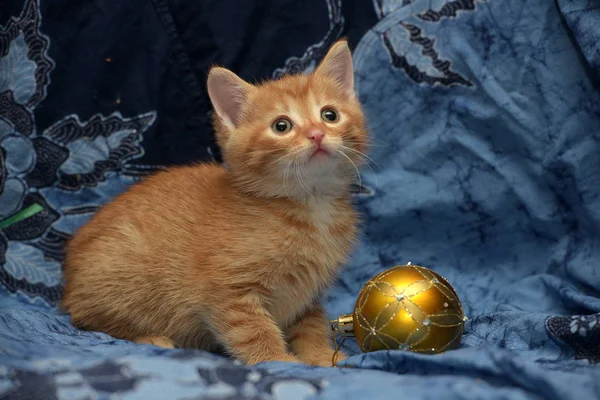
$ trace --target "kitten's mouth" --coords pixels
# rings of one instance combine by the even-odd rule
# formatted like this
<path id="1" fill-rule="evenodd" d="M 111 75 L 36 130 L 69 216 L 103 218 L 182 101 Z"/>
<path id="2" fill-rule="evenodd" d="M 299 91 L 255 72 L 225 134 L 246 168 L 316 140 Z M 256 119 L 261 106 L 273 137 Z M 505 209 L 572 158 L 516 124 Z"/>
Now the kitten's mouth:
<path id="1" fill-rule="evenodd" d="M 311 155 L 309 160 L 313 160 L 326 158 L 330 156 L 330 153 L 325 149 L 321 147 L 318 147 Z"/>

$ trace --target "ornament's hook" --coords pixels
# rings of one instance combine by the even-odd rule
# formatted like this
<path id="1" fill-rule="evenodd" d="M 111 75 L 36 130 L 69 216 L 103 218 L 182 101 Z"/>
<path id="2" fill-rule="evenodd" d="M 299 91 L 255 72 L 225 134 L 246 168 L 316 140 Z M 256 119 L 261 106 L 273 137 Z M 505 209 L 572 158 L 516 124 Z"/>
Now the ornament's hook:
<path id="1" fill-rule="evenodd" d="M 343 314 L 336 319 L 330 321 L 332 332 L 333 330 L 333 338 L 334 342 L 335 350 L 332 357 L 332 366 L 337 368 L 337 361 L 340 349 L 344 342 L 347 337 L 354 336 L 353 325 L 353 316 L 350 314 Z M 338 334 L 343 337 L 342 341 L 338 345 L 337 340 L 337 336 Z"/>
<path id="2" fill-rule="evenodd" d="M 338 346 L 336 332 L 334 332 L 333 337 L 334 344 L 335 350 L 332 357 L 332 366 L 337 369 L 337 361 L 339 353 L 341 347 L 344 343 L 346 339 L 344 337 Z"/>

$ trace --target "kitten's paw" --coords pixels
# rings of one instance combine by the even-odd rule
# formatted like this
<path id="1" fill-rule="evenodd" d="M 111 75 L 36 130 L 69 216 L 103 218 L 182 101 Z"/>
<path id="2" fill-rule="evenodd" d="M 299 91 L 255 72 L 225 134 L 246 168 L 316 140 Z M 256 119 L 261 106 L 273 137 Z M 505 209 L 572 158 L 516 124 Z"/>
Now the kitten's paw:
<path id="1" fill-rule="evenodd" d="M 264 362 L 285 362 L 298 363 L 302 363 L 302 361 L 298 358 L 290 354 L 285 354 L 287 355 L 283 355 L 276 357 L 267 359 L 261 358 L 253 360 L 251 360 L 246 364 L 251 365 L 252 365 Z"/>
<path id="2" fill-rule="evenodd" d="M 274 361 L 287 362 L 297 363 L 301 363 L 302 361 L 298 358 L 297 357 L 290 354 L 287 355 L 280 358 L 275 359 Z"/>
<path id="3" fill-rule="evenodd" d="M 178 347 L 175 342 L 168 338 L 163 336 L 144 336 L 134 339 L 133 341 L 139 344 L 151 344 L 162 348 L 171 349 Z"/>
<path id="4" fill-rule="evenodd" d="M 300 359 L 305 363 L 310 365 L 324 367 L 332 367 L 333 355 L 333 350 L 328 349 L 318 352 L 313 352 L 299 355 Z M 337 363 L 347 358 L 344 352 L 339 351 L 337 357 Z"/>

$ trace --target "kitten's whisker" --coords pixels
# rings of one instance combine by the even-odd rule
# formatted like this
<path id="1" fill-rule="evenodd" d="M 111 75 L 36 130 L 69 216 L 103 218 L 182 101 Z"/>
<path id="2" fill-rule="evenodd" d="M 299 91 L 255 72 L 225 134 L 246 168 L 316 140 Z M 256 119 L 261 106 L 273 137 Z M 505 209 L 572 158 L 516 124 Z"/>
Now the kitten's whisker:
<path id="1" fill-rule="evenodd" d="M 295 159 L 291 159 L 286 165 L 283 176 L 284 186 L 284 191 L 286 196 L 289 196 L 287 185 L 287 173 L 288 169 L 291 165 L 294 160 Z"/>
<path id="2" fill-rule="evenodd" d="M 352 148 L 342 145 L 339 146 L 342 148 L 348 150 L 356 154 L 364 160 L 365 159 L 371 162 L 378 168 L 381 170 L 381 169 L 377 163 L 370 157 L 364 153 L 361 152 Z M 369 164 L 367 163 L 366 163 L 369 167 L 370 168 Z M 372 169 L 370 170 L 374 172 Z"/>
<path id="3" fill-rule="evenodd" d="M 364 137 L 366 137 L 368 136 L 367 145 L 368 146 L 372 145 L 372 144 L 368 142 L 374 141 L 379 142 L 378 148 L 379 147 L 387 147 L 390 145 L 389 144 L 379 139 L 378 139 L 371 135 L 368 135 L 368 132 L 369 131 L 361 131 L 361 135 Z M 347 131 L 346 134 L 350 133 L 350 131 Z M 351 140 L 348 141 L 351 142 Z"/>
<path id="4" fill-rule="evenodd" d="M 275 164 L 284 159 L 288 158 L 292 159 L 296 157 L 302 153 L 303 151 L 303 149 L 299 149 L 289 153 L 287 153 L 281 156 L 276 159 L 271 161 L 271 164 Z"/>
<path id="5" fill-rule="evenodd" d="M 305 171 L 303 167 L 304 164 L 301 164 L 299 161 L 298 163 L 298 167 L 301 179 L 306 189 L 308 194 L 313 194 L 315 188 L 311 189 L 311 186 L 307 183 L 306 176 L 304 173 Z"/>
<path id="6" fill-rule="evenodd" d="M 370 136 L 370 140 L 378 141 L 382 147 L 386 146 L 386 147 L 390 145 L 372 136 Z"/>
<path id="7" fill-rule="evenodd" d="M 356 172 L 359 182 L 359 186 L 362 187 L 362 180 L 357 166 L 356 165 L 349 156 L 345 154 L 342 150 L 337 150 L 338 152 L 348 159 L 354 168 Z"/>
<path id="8" fill-rule="evenodd" d="M 377 145 L 370 143 L 358 142 L 350 140 L 344 139 L 344 142 L 345 144 L 362 145 L 368 148 L 377 147 L 388 147 L 390 146 L 384 145 Z"/>
<path id="9" fill-rule="evenodd" d="M 381 170 L 381 169 L 374 160 L 373 160 L 365 154 L 361 152 L 354 149 L 343 146 L 342 147 L 347 149 L 351 151 L 359 157 L 365 162 L 365 164 L 370 170 L 375 178 L 375 187 L 379 189 L 379 183 L 378 176 L 375 172 L 374 170 L 369 163 L 365 161 L 365 158 L 373 162 L 378 169 Z"/>
<path id="10" fill-rule="evenodd" d="M 295 174 L 302 188 L 306 191 L 307 195 L 310 195 L 310 191 L 309 188 L 306 187 L 300 173 L 299 168 L 300 165 L 298 160 L 298 156 L 297 155 L 294 159 Z"/>
<path id="11" fill-rule="evenodd" d="M 352 151 L 365 162 L 365 164 L 370 170 L 375 178 L 375 187 L 379 189 L 379 185 L 378 176 L 368 162 L 366 162 L 365 157 L 372 161 L 381 171 L 381 168 L 369 157 L 363 153 L 354 149 L 345 146 L 341 146 L 341 147 L 346 149 Z"/>

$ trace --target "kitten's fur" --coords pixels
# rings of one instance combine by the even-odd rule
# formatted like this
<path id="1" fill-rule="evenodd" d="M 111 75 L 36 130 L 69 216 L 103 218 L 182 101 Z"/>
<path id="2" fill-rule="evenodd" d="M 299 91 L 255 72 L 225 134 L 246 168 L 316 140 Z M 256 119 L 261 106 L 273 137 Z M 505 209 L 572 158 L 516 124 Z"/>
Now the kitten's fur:
<path id="1" fill-rule="evenodd" d="M 169 168 L 136 185 L 100 210 L 87 225 L 82 227 L 68 245 L 65 266 L 66 285 L 62 305 L 71 314 L 74 325 L 85 329 L 103 331 L 116 337 L 166 347 L 180 346 L 214 350 L 221 348 L 248 364 L 266 361 L 300 361 L 315 365 L 331 366 L 330 326 L 319 301 L 321 294 L 332 283 L 349 254 L 356 237 L 357 215 L 351 205 L 348 191 L 356 173 L 353 163 L 359 164 L 367 141 L 365 121 L 353 87 L 352 59 L 345 40 L 334 45 L 316 71 L 309 76 L 297 75 L 257 85 L 248 84 L 226 69 L 213 67 L 208 76 L 208 90 L 215 109 L 215 128 L 227 168 L 214 164 Z M 283 115 L 293 123 L 291 131 L 283 134 L 274 132 L 272 123 Z M 324 106 L 339 111 L 339 122 L 326 122 L 321 116 Z M 329 154 L 316 154 L 315 132 L 323 134 L 323 145 Z"/>

